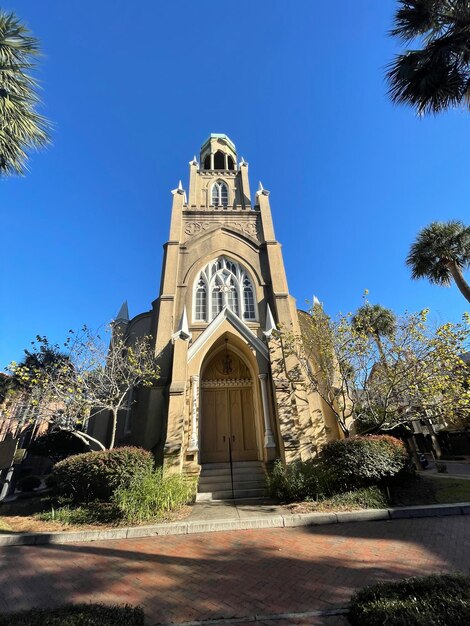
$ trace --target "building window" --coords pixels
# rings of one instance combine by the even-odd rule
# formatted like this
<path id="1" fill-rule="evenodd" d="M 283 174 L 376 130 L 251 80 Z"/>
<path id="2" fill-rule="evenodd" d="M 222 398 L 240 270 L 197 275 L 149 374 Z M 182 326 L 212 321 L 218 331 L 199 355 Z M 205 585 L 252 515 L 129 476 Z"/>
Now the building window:
<path id="1" fill-rule="evenodd" d="M 227 292 L 227 305 L 232 311 L 234 313 L 239 317 L 238 297 L 238 293 L 233 277 L 231 277 Z"/>
<path id="2" fill-rule="evenodd" d="M 211 169 L 211 155 L 209 154 L 205 156 L 204 163 L 204 169 L 209 170 Z"/>
<path id="3" fill-rule="evenodd" d="M 204 321 L 209 322 L 221 312 L 224 306 L 228 307 L 234 314 L 243 319 L 253 321 L 257 320 L 257 312 L 253 284 L 247 271 L 239 264 L 225 257 L 219 257 L 211 262 L 201 271 L 196 280 L 194 290 L 194 300 L 193 319 L 198 322 Z"/>
<path id="4" fill-rule="evenodd" d="M 206 319 L 207 293 L 206 289 L 206 285 L 203 279 L 200 279 L 197 286 L 196 294 L 195 317 L 196 321 L 205 321 Z"/>
<path id="5" fill-rule="evenodd" d="M 226 184 L 221 181 L 216 181 L 212 187 L 211 198 L 211 204 L 215 206 L 224 206 L 224 207 L 228 206 L 228 188 Z"/>
<path id="6" fill-rule="evenodd" d="M 223 306 L 223 284 L 220 282 L 216 282 L 212 289 L 211 298 L 211 319 L 215 318 L 222 310 Z"/>
<path id="7" fill-rule="evenodd" d="M 254 299 L 252 286 L 250 282 L 246 276 L 243 282 L 243 289 L 244 311 L 244 319 L 254 320 L 256 318 L 255 309 Z"/>

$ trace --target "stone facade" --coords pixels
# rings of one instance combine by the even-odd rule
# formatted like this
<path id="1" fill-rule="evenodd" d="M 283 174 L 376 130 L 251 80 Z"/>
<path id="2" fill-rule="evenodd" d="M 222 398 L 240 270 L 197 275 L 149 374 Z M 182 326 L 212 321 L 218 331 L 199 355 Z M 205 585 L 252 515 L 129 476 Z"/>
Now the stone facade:
<path id="1" fill-rule="evenodd" d="M 202 145 L 199 163 L 195 157 L 190 163 L 189 192 L 180 185 L 174 190 L 169 240 L 165 243 L 160 293 L 149 311 L 129 320 L 124 312 L 117 320 L 131 337 L 152 334 L 160 361 L 161 375 L 156 388 L 136 390 L 129 411 L 118 420 L 118 441 L 150 448 L 166 467 L 193 474 L 199 474 L 201 464 L 228 460 L 229 451 L 235 460 L 267 463 L 279 457 L 287 461 L 310 458 L 325 440 L 339 436 L 335 420 L 319 397 L 306 391 L 302 385 L 293 385 L 287 377 L 273 377 L 273 362 L 279 355 L 271 334 L 276 324 L 300 331 L 295 301 L 289 294 L 280 244 L 275 237 L 268 192 L 260 185 L 253 198 L 250 189 L 247 162 L 238 160 L 234 145 L 227 136 L 214 134 Z M 102 421 L 92 424 L 93 435 L 106 439 L 106 424 Z"/>

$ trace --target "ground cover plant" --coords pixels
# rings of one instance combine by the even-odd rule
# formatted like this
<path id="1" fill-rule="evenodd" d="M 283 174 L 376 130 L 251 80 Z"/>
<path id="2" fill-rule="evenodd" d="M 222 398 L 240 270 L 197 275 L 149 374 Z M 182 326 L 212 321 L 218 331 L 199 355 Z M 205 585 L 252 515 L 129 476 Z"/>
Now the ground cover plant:
<path id="1" fill-rule="evenodd" d="M 320 497 L 315 501 L 306 501 L 293 503 L 288 506 L 289 510 L 293 513 L 300 513 L 338 511 L 346 511 L 366 509 L 380 509 L 387 508 L 389 505 L 386 494 L 378 487 L 374 486 L 336 494 L 330 497 Z"/>
<path id="2" fill-rule="evenodd" d="M 100 604 L 81 604 L 79 605 L 65 605 L 61 607 L 48 609 L 33 609 L 12 614 L 0 615 L 0 626 L 144 626 L 144 614 L 141 608 L 127 605 L 121 606 L 108 606 Z"/>
<path id="3" fill-rule="evenodd" d="M 196 484 L 194 480 L 177 473 L 164 474 L 162 468 L 135 479 L 127 486 L 120 487 L 113 495 L 113 502 L 121 519 L 130 524 L 137 524 L 157 519 L 163 515 L 179 509 L 194 499 L 196 491 Z"/>
<path id="4" fill-rule="evenodd" d="M 417 626 L 444 626 L 470 623 L 470 577 L 457 574 L 446 574 L 410 578 L 395 582 L 387 582 L 376 584 L 358 591 L 352 596 L 349 620 L 354 626 L 404 626 L 410 624 Z"/>

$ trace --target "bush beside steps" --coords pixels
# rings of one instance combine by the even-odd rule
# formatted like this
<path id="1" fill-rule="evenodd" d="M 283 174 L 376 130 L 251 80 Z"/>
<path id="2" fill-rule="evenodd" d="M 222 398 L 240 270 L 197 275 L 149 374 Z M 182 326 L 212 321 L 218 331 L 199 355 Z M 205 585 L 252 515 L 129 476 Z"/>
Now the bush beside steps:
<path id="1" fill-rule="evenodd" d="M 121 606 L 108 606 L 101 604 L 81 604 L 77 605 L 65 605 L 60 607 L 47 609 L 33 609 L 16 613 L 0 615 L 0 626 L 119 626 L 144 626 L 144 614 L 141 608 L 127 605 Z"/>
<path id="2" fill-rule="evenodd" d="M 350 623 L 354 626 L 404 626 L 408 625 L 419 626 L 457 626 L 470 624 L 470 576 L 455 574 L 445 574 L 409 578 L 396 582 L 380 583 L 365 588 L 355 593 L 351 600 L 350 612 L 348 616 Z"/>

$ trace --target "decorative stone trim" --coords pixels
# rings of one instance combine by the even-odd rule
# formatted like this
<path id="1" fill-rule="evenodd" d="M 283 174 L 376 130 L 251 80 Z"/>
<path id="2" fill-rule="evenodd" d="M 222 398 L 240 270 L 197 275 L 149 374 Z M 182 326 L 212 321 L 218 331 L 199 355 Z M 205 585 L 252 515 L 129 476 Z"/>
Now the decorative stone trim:
<path id="1" fill-rule="evenodd" d="M 236 387 L 252 387 L 252 379 L 216 379 L 214 380 L 203 380 L 201 384 L 202 388 L 213 388 Z"/>
<path id="2" fill-rule="evenodd" d="M 224 221 L 223 223 L 208 221 L 191 221 L 186 223 L 185 226 L 184 231 L 187 236 L 191 237 L 207 230 L 214 224 L 234 229 L 251 236 L 260 239 L 259 229 L 256 221 L 243 221 Z"/>

